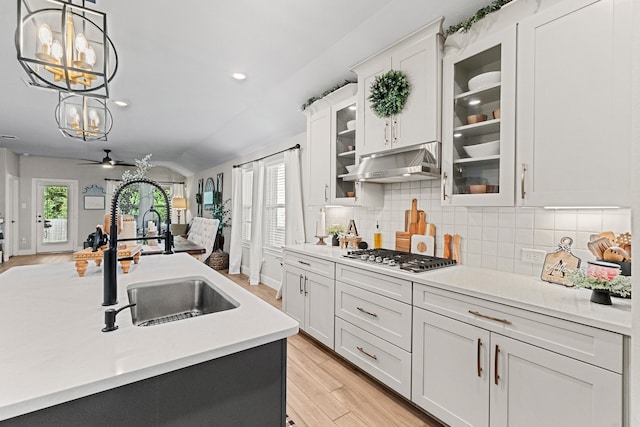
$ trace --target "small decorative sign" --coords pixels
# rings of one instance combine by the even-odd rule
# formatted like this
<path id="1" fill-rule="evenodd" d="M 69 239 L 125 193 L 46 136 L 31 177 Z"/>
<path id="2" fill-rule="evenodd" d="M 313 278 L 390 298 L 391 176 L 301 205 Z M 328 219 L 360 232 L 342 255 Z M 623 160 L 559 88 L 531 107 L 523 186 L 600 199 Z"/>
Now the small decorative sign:
<path id="1" fill-rule="evenodd" d="M 94 184 L 89 186 L 88 186 L 83 189 L 84 199 L 84 206 L 83 206 L 85 210 L 105 210 L 105 195 L 106 193 L 103 187 Z"/>
<path id="2" fill-rule="evenodd" d="M 568 274 L 576 270 L 580 267 L 581 260 L 571 252 L 571 247 L 573 240 L 569 237 L 563 237 L 558 245 L 557 249 L 553 253 L 547 254 L 544 261 L 541 275 L 541 279 L 548 282 L 560 284 L 570 287 L 574 285 L 568 279 Z"/>

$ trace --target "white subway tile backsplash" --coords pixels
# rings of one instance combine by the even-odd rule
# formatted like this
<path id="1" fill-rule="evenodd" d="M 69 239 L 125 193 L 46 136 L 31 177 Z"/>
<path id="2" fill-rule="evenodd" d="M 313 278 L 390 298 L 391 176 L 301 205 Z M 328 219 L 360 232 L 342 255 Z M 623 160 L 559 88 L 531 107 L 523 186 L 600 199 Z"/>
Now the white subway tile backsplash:
<path id="1" fill-rule="evenodd" d="M 577 215 L 577 230 L 579 231 L 598 232 L 602 231 L 602 213 L 581 213 Z"/>
<path id="2" fill-rule="evenodd" d="M 517 228 L 515 231 L 515 242 L 518 243 L 529 245 L 533 245 L 534 232 L 533 228 L 523 229 L 525 228 Z"/>
<path id="3" fill-rule="evenodd" d="M 554 246 L 555 242 L 554 230 L 540 229 L 535 228 L 534 233 L 534 239 L 533 244 L 539 246 Z"/>
<path id="4" fill-rule="evenodd" d="M 542 210 L 537 210 L 534 214 L 534 225 L 536 229 L 545 229 L 550 230 L 554 228 L 555 216 L 554 211 Z"/>
<path id="5" fill-rule="evenodd" d="M 516 213 L 516 228 L 533 229 L 534 225 L 534 213 L 531 209 L 526 209 Z"/>
<path id="6" fill-rule="evenodd" d="M 631 230 L 631 213 L 629 209 L 609 210 L 545 210 L 541 208 L 501 207 L 454 207 L 441 205 L 439 180 L 389 184 L 385 185 L 384 205 L 373 209 L 359 208 L 327 208 L 327 224 L 340 223 L 346 227 L 350 218 L 355 219 L 360 235 L 371 245 L 377 219 L 383 236 L 383 247 L 393 249 L 395 244 L 395 232 L 404 229 L 404 211 L 411 208 L 411 199 L 418 198 L 418 209 L 425 210 L 427 222 L 436 225 L 436 256 L 442 256 L 443 234 L 460 234 L 462 238 L 461 252 L 463 265 L 494 269 L 532 276 L 540 276 L 541 265 L 521 261 L 522 248 L 539 249 L 549 253 L 556 249 L 561 238 L 567 236 L 574 239 L 573 251 L 584 263 L 595 258 L 587 249 L 590 234 L 606 230 L 622 233 Z"/>

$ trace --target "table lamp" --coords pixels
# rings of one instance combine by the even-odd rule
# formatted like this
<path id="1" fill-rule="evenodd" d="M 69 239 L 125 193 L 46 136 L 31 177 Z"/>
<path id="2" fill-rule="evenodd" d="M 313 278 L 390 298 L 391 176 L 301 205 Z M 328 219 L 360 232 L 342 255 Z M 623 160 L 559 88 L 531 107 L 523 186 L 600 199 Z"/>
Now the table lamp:
<path id="1" fill-rule="evenodd" d="M 186 209 L 187 207 L 187 202 L 185 198 L 180 197 L 176 197 L 172 199 L 172 208 L 177 210 L 178 225 L 179 224 L 181 223 L 180 218 L 180 213 L 182 209 Z"/>

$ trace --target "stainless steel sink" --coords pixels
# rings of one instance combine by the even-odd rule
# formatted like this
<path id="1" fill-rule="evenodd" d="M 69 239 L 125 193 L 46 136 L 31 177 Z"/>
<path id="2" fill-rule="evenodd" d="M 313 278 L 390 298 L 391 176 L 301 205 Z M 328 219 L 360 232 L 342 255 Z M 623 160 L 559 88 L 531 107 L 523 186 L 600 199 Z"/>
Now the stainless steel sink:
<path id="1" fill-rule="evenodd" d="M 132 321 L 137 326 L 150 326 L 228 310 L 238 307 L 238 303 L 218 289 L 212 283 L 201 277 L 174 279 L 133 284 L 127 287 L 129 302 L 137 304 L 131 308 Z"/>

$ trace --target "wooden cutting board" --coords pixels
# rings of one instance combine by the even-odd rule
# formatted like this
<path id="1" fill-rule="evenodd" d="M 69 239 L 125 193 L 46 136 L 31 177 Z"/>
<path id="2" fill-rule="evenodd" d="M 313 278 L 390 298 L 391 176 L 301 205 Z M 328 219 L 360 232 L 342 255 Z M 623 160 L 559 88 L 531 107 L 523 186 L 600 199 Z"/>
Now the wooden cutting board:
<path id="1" fill-rule="evenodd" d="M 411 248 L 411 235 L 409 232 L 405 232 L 397 231 L 396 236 L 395 249 L 399 251 L 410 252 Z"/>

